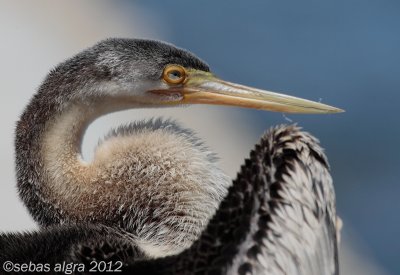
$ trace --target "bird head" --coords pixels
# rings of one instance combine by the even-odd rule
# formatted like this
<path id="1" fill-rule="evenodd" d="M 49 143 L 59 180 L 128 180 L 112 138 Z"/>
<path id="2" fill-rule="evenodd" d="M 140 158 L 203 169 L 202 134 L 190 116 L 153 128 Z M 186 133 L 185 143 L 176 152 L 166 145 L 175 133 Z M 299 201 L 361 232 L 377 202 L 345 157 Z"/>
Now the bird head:
<path id="1" fill-rule="evenodd" d="M 93 81 L 102 85 L 96 92 L 104 93 L 112 98 L 118 98 L 128 102 L 133 102 L 141 104 L 160 106 L 168 106 L 188 104 L 203 104 L 226 105 L 265 110 L 292 113 L 333 113 L 342 112 L 343 110 L 328 105 L 283 94 L 254 88 L 225 81 L 214 75 L 210 70 L 207 64 L 191 53 L 167 43 L 149 40 L 115 39 L 108 39 L 97 44 L 82 53 L 90 65 L 84 66 L 85 70 L 92 72 L 93 76 L 102 78 Z M 107 83 L 103 82 L 107 78 Z"/>

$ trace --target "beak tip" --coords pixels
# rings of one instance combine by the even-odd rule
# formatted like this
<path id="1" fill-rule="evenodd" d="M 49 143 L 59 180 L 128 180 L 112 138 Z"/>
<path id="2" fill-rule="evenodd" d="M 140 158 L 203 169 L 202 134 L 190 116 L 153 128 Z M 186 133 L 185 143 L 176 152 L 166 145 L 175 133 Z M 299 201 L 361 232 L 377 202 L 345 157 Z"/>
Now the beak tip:
<path id="1" fill-rule="evenodd" d="M 347 112 L 343 109 L 337 108 L 334 108 L 332 111 L 332 113 L 342 113 Z"/>

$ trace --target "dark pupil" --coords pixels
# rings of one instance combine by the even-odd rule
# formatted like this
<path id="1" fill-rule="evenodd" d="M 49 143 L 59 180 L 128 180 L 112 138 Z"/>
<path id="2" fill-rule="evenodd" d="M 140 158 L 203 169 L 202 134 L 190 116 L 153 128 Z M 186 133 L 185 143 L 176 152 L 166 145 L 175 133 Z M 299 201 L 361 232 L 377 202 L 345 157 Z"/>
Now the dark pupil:
<path id="1" fill-rule="evenodd" d="M 178 71 L 177 70 L 169 72 L 169 78 L 175 80 L 181 78 L 181 73 Z"/>

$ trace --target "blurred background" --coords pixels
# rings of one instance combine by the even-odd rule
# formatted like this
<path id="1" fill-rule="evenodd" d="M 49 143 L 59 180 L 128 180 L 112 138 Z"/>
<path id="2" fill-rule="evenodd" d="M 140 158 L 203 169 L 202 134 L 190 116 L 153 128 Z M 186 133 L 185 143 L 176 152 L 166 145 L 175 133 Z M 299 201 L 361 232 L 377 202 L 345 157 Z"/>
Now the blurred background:
<path id="1" fill-rule="evenodd" d="M 221 167 L 233 178 L 244 159 L 266 129 L 273 125 L 294 122 L 320 139 L 330 160 L 337 196 L 338 212 L 344 222 L 340 255 L 342 274 L 400 274 L 399 256 L 400 252 L 400 202 L 398 198 L 400 193 L 400 131 L 398 115 L 400 96 L 400 2 L 395 0 L 279 1 L 186 1 L 182 0 L 158 1 L 0 1 L 0 73 L 1 77 L 0 118 L 2 129 L 0 133 L 0 231 L 13 231 L 34 229 L 35 225 L 18 198 L 15 187 L 13 145 L 14 126 L 21 112 L 49 70 L 64 59 L 106 37 L 138 37 L 165 40 L 192 51 L 207 62 L 217 75 L 227 80 L 289 94 L 325 103 L 345 109 L 347 113 L 335 115 L 288 115 L 236 108 L 201 106 L 169 110 L 140 110 L 121 112 L 101 118 L 92 124 L 84 140 L 84 157 L 90 159 L 97 140 L 111 127 L 134 120 L 155 116 L 174 117 L 187 127 L 193 128 L 221 158 Z"/>

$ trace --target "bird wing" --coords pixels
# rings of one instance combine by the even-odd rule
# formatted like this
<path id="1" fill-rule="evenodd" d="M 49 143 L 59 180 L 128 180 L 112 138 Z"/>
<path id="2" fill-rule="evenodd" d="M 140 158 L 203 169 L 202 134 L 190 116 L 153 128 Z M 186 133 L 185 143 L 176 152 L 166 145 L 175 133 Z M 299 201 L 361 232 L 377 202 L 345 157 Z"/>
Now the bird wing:
<path id="1" fill-rule="evenodd" d="M 190 248 L 179 255 L 151 261 L 145 261 L 126 267 L 136 274 L 144 274 L 150 270 L 155 274 L 275 274 L 329 275 L 338 274 L 337 240 L 336 223 L 335 195 L 326 157 L 319 145 L 318 140 L 298 127 L 292 125 L 273 128 L 264 135 L 246 161 L 216 213 L 201 236 Z"/>
<path id="2" fill-rule="evenodd" d="M 30 260 L 33 255 L 37 255 L 37 260 L 45 259 L 53 261 L 70 260 L 77 262 L 92 260 L 119 259 L 125 263 L 123 270 L 135 274 L 286 274 L 323 275 L 338 274 L 338 269 L 335 195 L 326 158 L 316 139 L 295 126 L 281 126 L 272 129 L 266 133 L 245 162 L 222 203 L 200 238 L 188 249 L 178 255 L 153 260 L 147 259 L 137 246 L 123 234 L 114 229 L 100 226 L 59 226 L 31 234 L 14 235 L 12 234 L 0 235 L 0 262 L 11 259 Z"/>
<path id="3" fill-rule="evenodd" d="M 278 149 L 274 157 L 282 160 L 283 164 L 275 170 L 275 177 L 277 186 L 275 191 L 276 199 L 281 203 L 277 204 L 278 209 L 276 217 L 277 223 L 282 225 L 282 249 L 286 249 L 288 255 L 292 255 L 293 270 L 297 270 L 294 274 L 339 274 L 338 259 L 337 223 L 335 194 L 327 160 L 319 144 L 318 140 L 309 134 L 301 131 L 298 127 L 278 128 L 275 132 L 275 139 Z M 284 233 L 285 226 L 288 230 L 286 239 Z"/>
<path id="4" fill-rule="evenodd" d="M 335 195 L 326 157 L 315 138 L 309 134 L 302 131 L 297 126 L 280 126 L 271 130 L 265 135 L 252 153 L 250 158 L 238 176 L 239 181 L 247 182 L 255 188 L 253 212 L 250 224 L 250 228 L 246 233 L 246 237 L 239 245 L 239 249 L 228 269 L 228 273 L 234 274 L 241 270 L 255 274 L 305 274 L 309 275 L 338 274 L 337 238 L 336 225 Z"/>
<path id="5" fill-rule="evenodd" d="M 319 145 L 318 140 L 293 125 L 273 128 L 264 135 L 246 161 L 216 213 L 201 236 L 190 248 L 179 255 L 129 266 L 129 270 L 137 272 L 153 269 L 157 274 L 279 274 L 328 275 L 338 274 L 337 238 L 336 225 L 335 195 L 326 157 Z"/>
<path id="6" fill-rule="evenodd" d="M 49 226 L 38 231 L 15 233 L 4 233 L 0 234 L 0 264 L 9 261 L 16 263 L 27 263 L 32 262 L 53 265 L 63 263 L 77 263 L 84 264 L 87 270 L 93 265 L 92 261 L 101 262 L 113 262 L 117 267 L 119 263 L 127 264 L 144 259 L 144 254 L 127 236 L 128 233 L 114 228 L 103 225 L 85 224 L 58 225 Z"/>

